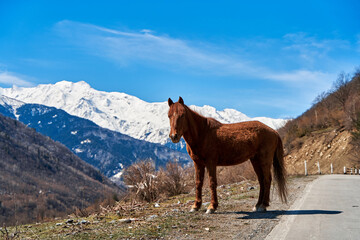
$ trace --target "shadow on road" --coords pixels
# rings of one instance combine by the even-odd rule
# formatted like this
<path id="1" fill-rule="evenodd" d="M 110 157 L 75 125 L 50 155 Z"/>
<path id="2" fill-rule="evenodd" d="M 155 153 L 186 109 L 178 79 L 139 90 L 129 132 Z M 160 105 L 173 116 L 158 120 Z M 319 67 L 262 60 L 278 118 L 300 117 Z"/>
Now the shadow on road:
<path id="1" fill-rule="evenodd" d="M 273 210 L 275 211 L 259 212 L 249 212 L 243 211 L 239 212 L 235 212 L 231 213 L 233 214 L 246 215 L 244 216 L 236 218 L 238 219 L 275 219 L 279 216 L 286 215 L 320 215 L 318 214 L 326 215 L 339 214 L 343 212 L 341 211 L 320 210 L 291 210 L 285 211 Z"/>

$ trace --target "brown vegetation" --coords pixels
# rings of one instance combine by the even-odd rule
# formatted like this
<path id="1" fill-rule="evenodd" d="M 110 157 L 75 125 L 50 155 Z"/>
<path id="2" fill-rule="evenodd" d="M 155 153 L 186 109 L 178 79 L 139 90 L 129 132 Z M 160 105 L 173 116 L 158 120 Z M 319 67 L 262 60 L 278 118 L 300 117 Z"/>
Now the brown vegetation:
<path id="1" fill-rule="evenodd" d="M 246 180 L 253 180 L 253 181 L 257 179 L 256 175 L 250 161 L 247 161 L 241 164 L 228 167 L 219 167 L 217 168 L 219 185 L 236 183 L 239 182 Z"/>
<path id="2" fill-rule="evenodd" d="M 176 162 L 168 162 L 165 168 L 161 168 L 157 171 L 156 171 L 154 162 L 150 160 L 143 160 L 145 161 L 140 161 L 132 165 L 126 169 L 123 175 L 124 181 L 128 188 L 132 198 L 148 202 L 152 202 L 157 200 L 162 197 L 168 197 L 184 193 L 189 191 L 187 183 L 189 176 L 189 169 L 182 167 Z"/>
<path id="3" fill-rule="evenodd" d="M 290 121 L 282 128 L 279 131 L 283 138 L 285 147 L 288 151 L 292 147 L 291 144 L 296 138 L 300 138 L 311 133 L 312 132 L 318 130 L 330 128 L 344 128 L 349 131 L 353 130 L 359 117 L 360 109 L 360 70 L 358 70 L 351 79 L 348 74 L 340 73 L 338 79 L 333 83 L 333 87 L 330 91 L 321 93 L 315 99 L 312 107 L 296 119 Z"/>
<path id="4" fill-rule="evenodd" d="M 140 161 L 132 165 L 126 169 L 123 175 L 124 182 L 128 186 L 129 194 L 125 197 L 130 201 L 135 200 L 149 202 L 154 202 L 159 200 L 193 191 L 195 187 L 194 174 L 194 169 L 193 165 L 187 166 L 181 166 L 177 161 L 169 161 L 166 166 L 156 170 L 154 162 L 150 160 L 143 160 L 145 161 Z M 256 176 L 249 160 L 244 163 L 239 165 L 228 167 L 221 167 L 217 168 L 219 185 L 228 184 L 239 182 L 246 180 L 256 180 Z M 204 182 L 208 183 L 207 175 Z"/>
<path id="5" fill-rule="evenodd" d="M 17 121 L 0 115 L 0 225 L 4 224 L 8 225 L 27 223 L 66 215 L 72 212 L 77 208 L 84 208 L 107 195 L 119 190 L 97 170 L 81 160 L 63 145 L 55 142 L 32 129 Z"/>

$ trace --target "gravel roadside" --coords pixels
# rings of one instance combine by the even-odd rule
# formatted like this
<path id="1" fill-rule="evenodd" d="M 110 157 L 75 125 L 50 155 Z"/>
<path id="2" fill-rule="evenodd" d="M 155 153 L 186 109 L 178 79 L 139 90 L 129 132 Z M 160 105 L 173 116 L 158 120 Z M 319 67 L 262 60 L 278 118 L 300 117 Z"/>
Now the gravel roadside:
<path id="1" fill-rule="evenodd" d="M 271 198 L 271 202 L 267 212 L 263 213 L 251 212 L 252 208 L 256 203 L 259 189 L 257 185 L 253 186 L 254 189 L 249 191 L 245 197 L 244 194 L 238 195 L 236 193 L 226 194 L 227 190 L 230 192 L 237 188 L 233 184 L 219 187 L 219 208 L 215 214 L 209 215 L 204 214 L 205 208 L 189 218 L 189 223 L 186 224 L 193 230 L 180 232 L 174 231 L 166 236 L 165 239 L 244 239 L 261 240 L 265 238 L 278 223 L 284 213 L 294 202 L 297 198 L 301 197 L 306 185 L 314 180 L 319 176 L 302 176 L 300 177 L 290 177 L 287 184 L 288 188 L 288 204 L 282 203 L 275 189 L 272 188 Z M 232 196 L 229 198 L 225 197 L 228 195 Z"/>
<path id="2" fill-rule="evenodd" d="M 15 233 L 22 239 L 152 239 L 250 239 L 263 240 L 279 222 L 287 209 L 302 195 L 307 184 L 315 180 L 317 176 L 289 177 L 288 182 L 288 204 L 281 203 L 276 190 L 272 187 L 271 196 L 271 202 L 267 212 L 263 213 L 252 212 L 252 208 L 256 204 L 259 192 L 257 181 L 246 180 L 236 183 L 218 186 L 219 209 L 213 214 L 204 214 L 210 201 L 209 187 L 205 187 L 203 194 L 203 206 L 201 210 L 195 213 L 188 213 L 194 201 L 194 192 L 173 197 L 157 203 L 138 203 L 138 204 L 119 202 L 114 206 L 102 207 L 100 213 L 95 213 L 87 217 L 77 217 L 72 215 L 67 219 L 60 219 L 52 221 L 8 228 L 10 234 Z"/>

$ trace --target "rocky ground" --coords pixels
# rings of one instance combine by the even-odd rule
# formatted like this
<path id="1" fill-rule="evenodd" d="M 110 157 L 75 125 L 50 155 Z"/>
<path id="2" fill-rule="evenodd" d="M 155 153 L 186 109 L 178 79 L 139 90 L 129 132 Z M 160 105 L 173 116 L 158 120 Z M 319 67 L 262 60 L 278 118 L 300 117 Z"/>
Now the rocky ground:
<path id="1" fill-rule="evenodd" d="M 11 239 L 256 239 L 264 239 L 278 222 L 285 210 L 289 208 L 296 198 L 300 197 L 306 185 L 317 177 L 310 176 L 306 177 L 292 177 L 288 179 L 289 198 L 288 204 L 281 203 L 275 189 L 272 189 L 271 204 L 266 213 L 252 213 L 252 208 L 256 203 L 259 191 L 257 182 L 247 181 L 226 185 L 218 186 L 219 207 L 216 213 L 211 215 L 204 214 L 209 203 L 209 189 L 204 189 L 203 209 L 195 213 L 188 212 L 193 203 L 194 193 L 173 197 L 157 203 L 147 204 L 134 202 L 130 203 L 120 202 L 111 207 L 101 207 L 98 213 L 82 218 L 71 216 L 65 219 L 14 227 L 0 228 L 0 237 Z"/>
<path id="2" fill-rule="evenodd" d="M 358 160 L 360 156 L 352 143 L 352 136 L 351 132 L 341 129 L 328 128 L 313 132 L 307 136 L 301 137 L 294 140 L 292 149 L 285 158 L 288 174 L 305 174 L 304 160 L 307 162 L 307 170 L 309 174 L 317 174 L 319 169 L 318 164 L 320 165 L 320 170 L 322 174 L 330 174 L 331 170 L 331 163 L 333 166 L 333 173 L 342 174 L 345 166 L 347 169 L 354 168 L 359 169 L 360 167 Z"/>

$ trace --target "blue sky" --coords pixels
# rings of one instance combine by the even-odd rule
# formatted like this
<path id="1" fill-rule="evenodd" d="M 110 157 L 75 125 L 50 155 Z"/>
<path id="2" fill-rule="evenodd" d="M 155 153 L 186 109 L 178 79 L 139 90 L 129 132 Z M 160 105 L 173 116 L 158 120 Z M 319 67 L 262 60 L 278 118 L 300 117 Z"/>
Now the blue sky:
<path id="1" fill-rule="evenodd" d="M 309 108 L 314 98 L 320 93 L 329 89 L 340 72 L 353 73 L 360 64 L 360 1 L 158 1 L 22 1 L 0 0 L 0 87 L 23 86 L 33 86 L 65 80 L 74 82 L 84 80 L 97 90 L 125 92 L 150 102 L 166 101 L 169 96 L 176 100 L 181 95 L 187 104 L 210 105 L 219 109 L 234 108 L 250 116 L 285 117 L 296 117 Z"/>

